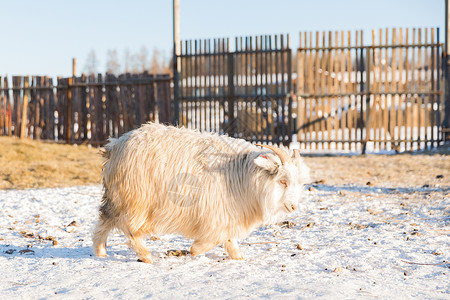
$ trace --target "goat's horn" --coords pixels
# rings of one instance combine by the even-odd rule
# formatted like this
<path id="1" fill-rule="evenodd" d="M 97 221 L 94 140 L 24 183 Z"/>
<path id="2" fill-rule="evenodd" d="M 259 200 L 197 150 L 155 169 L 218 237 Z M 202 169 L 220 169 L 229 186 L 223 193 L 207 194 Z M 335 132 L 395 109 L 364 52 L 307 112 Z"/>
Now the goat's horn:
<path id="1" fill-rule="evenodd" d="M 287 162 L 288 163 L 292 163 L 292 159 L 291 158 L 286 152 L 281 149 L 280 148 L 269 145 L 266 145 L 256 144 L 256 146 L 264 147 L 270 149 L 278 155 L 283 165 Z"/>
<path id="2" fill-rule="evenodd" d="M 294 149 L 293 152 L 293 158 L 295 159 L 300 158 L 300 151 L 298 149 Z"/>

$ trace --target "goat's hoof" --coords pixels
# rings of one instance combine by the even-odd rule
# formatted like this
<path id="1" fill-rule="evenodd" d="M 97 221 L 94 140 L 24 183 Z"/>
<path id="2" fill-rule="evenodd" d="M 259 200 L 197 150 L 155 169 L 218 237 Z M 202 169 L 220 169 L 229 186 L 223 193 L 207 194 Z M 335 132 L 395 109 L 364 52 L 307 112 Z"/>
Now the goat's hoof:
<path id="1" fill-rule="evenodd" d="M 95 248 L 94 253 L 97 257 L 106 257 L 107 255 L 106 249 L 104 248 L 98 248 L 100 249 L 96 249 Z"/>
<path id="2" fill-rule="evenodd" d="M 239 252 L 231 254 L 229 254 L 230 258 L 234 260 L 244 260 L 244 256 L 243 256 L 242 252 L 239 251 Z"/>
<path id="3" fill-rule="evenodd" d="M 153 259 L 150 257 L 141 257 L 136 261 L 141 262 L 152 264 L 153 263 Z"/>

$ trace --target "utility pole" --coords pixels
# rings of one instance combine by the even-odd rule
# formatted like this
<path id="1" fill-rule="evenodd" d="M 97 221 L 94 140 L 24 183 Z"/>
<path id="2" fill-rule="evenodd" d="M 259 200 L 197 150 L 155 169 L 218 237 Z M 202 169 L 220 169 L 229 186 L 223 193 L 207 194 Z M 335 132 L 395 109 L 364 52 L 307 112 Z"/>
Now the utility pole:
<path id="1" fill-rule="evenodd" d="M 445 35 L 444 58 L 444 62 L 443 62 L 445 81 L 444 99 L 445 111 L 445 115 L 442 126 L 444 137 L 444 141 L 450 140 L 450 43 L 449 39 L 450 35 L 450 29 L 449 18 L 450 10 L 449 12 L 450 6 L 450 0 L 445 0 Z"/>
<path id="2" fill-rule="evenodd" d="M 180 66 L 178 57 L 180 54 L 180 36 L 179 13 L 179 0 L 173 0 L 173 60 L 172 58 L 173 64 L 173 71 L 174 93 L 174 110 L 173 121 L 174 125 L 179 125 L 179 94 L 180 96 L 179 78 Z"/>

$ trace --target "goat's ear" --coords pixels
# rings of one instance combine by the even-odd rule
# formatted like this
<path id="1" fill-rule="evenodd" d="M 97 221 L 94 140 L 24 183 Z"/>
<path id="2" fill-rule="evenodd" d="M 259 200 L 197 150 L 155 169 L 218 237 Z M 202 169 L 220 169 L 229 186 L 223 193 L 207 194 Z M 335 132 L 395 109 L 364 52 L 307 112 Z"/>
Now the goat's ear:
<path id="1" fill-rule="evenodd" d="M 294 149 L 294 154 L 292 157 L 294 164 L 297 168 L 299 173 L 298 180 L 300 184 L 304 184 L 309 183 L 311 182 L 310 171 L 310 170 L 306 164 L 304 163 L 299 150 Z"/>
<path id="2" fill-rule="evenodd" d="M 254 159 L 254 163 L 259 167 L 267 171 L 271 174 L 275 174 L 278 172 L 279 164 L 279 158 L 277 161 L 277 157 L 275 154 L 269 153 L 263 153 Z"/>

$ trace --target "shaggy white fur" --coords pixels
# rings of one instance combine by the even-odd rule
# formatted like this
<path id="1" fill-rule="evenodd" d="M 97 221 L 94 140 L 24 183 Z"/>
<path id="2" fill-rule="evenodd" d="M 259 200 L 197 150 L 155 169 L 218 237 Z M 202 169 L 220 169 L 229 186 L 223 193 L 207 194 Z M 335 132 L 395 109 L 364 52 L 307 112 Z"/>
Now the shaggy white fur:
<path id="1" fill-rule="evenodd" d="M 99 222 L 94 233 L 94 251 L 97 256 L 105 256 L 107 236 L 111 229 L 116 228 L 123 232 L 129 239 L 129 245 L 137 254 L 139 259 L 145 262 L 153 262 L 150 253 L 144 245 L 142 239 L 146 234 L 155 234 L 179 233 L 195 240 L 190 251 L 193 256 L 208 251 L 218 244 L 223 244 L 232 259 L 243 259 L 236 240 L 245 237 L 257 226 L 274 221 L 281 215 L 295 210 L 308 174 L 308 169 L 297 155 L 283 164 L 279 156 L 270 150 L 259 148 L 243 140 L 152 123 L 148 123 L 137 129 L 125 134 L 118 139 L 111 139 L 105 147 L 105 161 L 103 169 L 104 194 L 101 205 Z"/>

